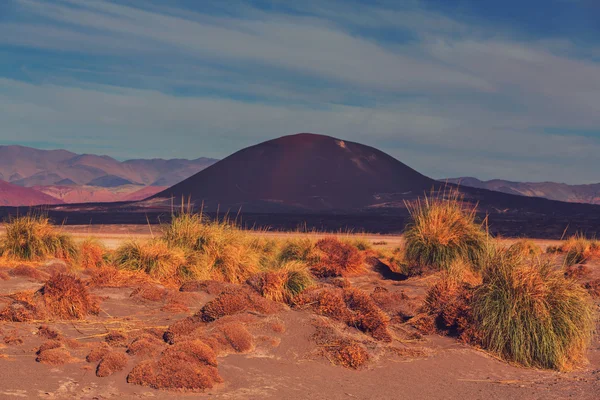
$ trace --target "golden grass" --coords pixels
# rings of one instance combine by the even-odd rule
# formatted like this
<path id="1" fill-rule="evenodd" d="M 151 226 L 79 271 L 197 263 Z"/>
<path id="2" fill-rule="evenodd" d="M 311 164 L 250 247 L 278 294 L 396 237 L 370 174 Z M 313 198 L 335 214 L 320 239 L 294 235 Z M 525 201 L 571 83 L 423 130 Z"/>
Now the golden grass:
<path id="1" fill-rule="evenodd" d="M 85 269 L 98 268 L 107 265 L 109 256 L 108 251 L 102 243 L 93 238 L 88 238 L 79 245 L 78 260 L 79 266 Z"/>
<path id="2" fill-rule="evenodd" d="M 571 369 L 583 360 L 593 332 L 595 319 L 593 306 L 589 296 L 583 288 L 572 280 L 565 278 L 562 272 L 546 262 L 539 260 L 533 260 L 505 252 L 498 251 L 490 260 L 482 271 L 483 284 L 476 289 L 472 306 L 477 328 L 481 334 L 483 347 L 505 359 L 527 366 L 563 370 Z"/>
<path id="3" fill-rule="evenodd" d="M 404 232 L 406 261 L 411 265 L 421 269 L 425 268 L 446 269 L 455 259 L 460 258 L 470 262 L 475 263 L 484 250 L 488 237 L 480 225 L 476 223 L 476 208 L 465 205 L 462 197 L 457 190 L 445 190 L 405 204 L 410 214 L 410 221 Z"/>
<path id="4" fill-rule="evenodd" d="M 12 217 L 5 223 L 6 233 L 0 243 L 0 254 L 11 259 L 30 261 L 40 261 L 49 258 L 59 258 L 68 261 L 76 259 L 77 253 L 77 248 L 71 236 L 61 232 L 54 227 L 48 218 L 42 215 L 30 214 L 24 216 Z"/>
<path id="5" fill-rule="evenodd" d="M 313 278 L 306 264 L 300 261 L 288 261 L 279 265 L 272 270 L 260 273 L 255 275 L 248 280 L 249 284 L 263 296 L 272 301 L 291 303 L 295 297 L 314 284 Z"/>
<path id="6" fill-rule="evenodd" d="M 169 246 L 168 243 L 157 239 L 154 239 L 146 242 L 134 241 L 130 241 L 124 244 L 117 249 L 114 256 L 115 264 L 117 268 L 129 271 L 143 271 L 151 277 L 157 279 L 167 281 L 180 281 L 187 265 L 187 259 L 183 249 Z"/>

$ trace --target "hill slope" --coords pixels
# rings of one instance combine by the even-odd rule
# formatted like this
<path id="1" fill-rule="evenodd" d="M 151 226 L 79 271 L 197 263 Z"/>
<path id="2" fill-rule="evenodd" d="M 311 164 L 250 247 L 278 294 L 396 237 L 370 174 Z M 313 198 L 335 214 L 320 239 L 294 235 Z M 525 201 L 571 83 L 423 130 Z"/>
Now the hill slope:
<path id="1" fill-rule="evenodd" d="M 0 180 L 0 206 L 22 206 L 45 205 L 49 205 L 62 204 L 62 201 L 53 197 L 30 188 L 26 188 L 5 182 Z"/>
<path id="2" fill-rule="evenodd" d="M 241 150 L 178 184 L 154 196 L 156 198 L 186 198 L 190 196 L 196 202 L 204 202 L 207 207 L 221 206 L 227 208 L 259 209 L 292 208 L 310 210 L 356 209 L 384 204 L 392 199 L 396 201 L 403 196 L 419 194 L 435 185 L 435 181 L 419 173 L 392 157 L 371 147 L 326 136 L 305 133 L 281 137 Z"/>

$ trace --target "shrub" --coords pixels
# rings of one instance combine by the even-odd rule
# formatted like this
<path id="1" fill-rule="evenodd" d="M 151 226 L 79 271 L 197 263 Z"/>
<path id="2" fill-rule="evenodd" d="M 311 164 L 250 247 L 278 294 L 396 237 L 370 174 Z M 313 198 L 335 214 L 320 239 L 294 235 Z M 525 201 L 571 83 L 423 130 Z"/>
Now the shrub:
<path id="1" fill-rule="evenodd" d="M 58 274 L 51 277 L 46 282 L 39 291 L 46 309 L 53 316 L 65 319 L 82 319 L 89 314 L 97 314 L 100 310 L 96 299 L 91 296 L 84 283 L 77 277 L 67 274 Z"/>
<path id="2" fill-rule="evenodd" d="M 6 234 L 0 247 L 3 254 L 11 258 L 30 261 L 37 261 L 52 257 L 68 260 L 76 259 L 77 249 L 71 236 L 60 232 L 51 224 L 49 219 L 44 216 L 40 215 L 29 214 L 29 215 L 10 218 L 6 224 Z"/>
<path id="3" fill-rule="evenodd" d="M 101 360 L 98 365 L 96 371 L 96 375 L 99 377 L 106 377 L 123 370 L 127 366 L 128 360 L 126 355 L 122 353 L 115 351 L 111 351 L 106 354 Z"/>
<path id="4" fill-rule="evenodd" d="M 214 299 L 205 304 L 201 310 L 195 315 L 205 322 L 210 322 L 228 315 L 232 315 L 247 311 L 252 311 L 265 314 L 269 314 L 277 311 L 275 304 L 261 297 L 249 289 L 244 289 L 240 287 L 225 290 Z"/>
<path id="5" fill-rule="evenodd" d="M 291 302 L 295 297 L 306 289 L 314 284 L 313 278 L 305 264 L 299 261 L 288 261 L 278 267 L 276 270 L 260 273 L 250 278 L 247 282 L 263 296 L 270 300 L 281 302 Z"/>
<path id="6" fill-rule="evenodd" d="M 463 204 L 462 197 L 458 191 L 446 191 L 433 195 L 424 197 L 406 205 L 410 214 L 410 221 L 404 232 L 406 257 L 407 261 L 421 268 L 430 267 L 438 269 L 447 269 L 455 259 L 460 258 L 475 263 L 485 248 L 488 237 L 481 227 L 475 222 L 476 214 L 476 207 L 468 208 Z"/>
<path id="7" fill-rule="evenodd" d="M 296 238 L 294 239 L 286 240 L 282 246 L 277 259 L 281 262 L 292 261 L 297 261 L 306 263 L 309 265 L 317 264 L 320 260 L 320 256 L 316 249 L 314 241 L 309 238 Z"/>
<path id="8" fill-rule="evenodd" d="M 595 240 L 591 240 L 578 235 L 570 238 L 560 245 L 558 249 L 560 252 L 565 253 L 565 266 L 571 266 L 577 264 L 583 264 L 590 258 L 599 254 L 600 254 L 600 244 Z"/>
<path id="9" fill-rule="evenodd" d="M 79 249 L 78 261 L 80 266 L 85 269 L 94 268 L 99 268 L 105 265 L 108 257 L 108 253 L 106 247 L 99 242 L 93 239 L 87 239 L 80 244 Z"/>
<path id="10" fill-rule="evenodd" d="M 318 240 L 315 246 L 320 253 L 319 261 L 315 264 L 311 265 L 312 272 L 318 277 L 328 277 L 347 276 L 363 272 L 365 260 L 364 255 L 351 245 L 342 242 L 334 236 Z"/>
<path id="11" fill-rule="evenodd" d="M 585 352 L 590 340 L 594 326 L 593 310 L 589 296 L 581 286 L 563 276 L 560 270 L 553 269 L 549 263 L 516 257 L 508 253 L 498 252 L 482 271 L 483 284 L 475 291 L 473 303 L 473 314 L 482 338 L 482 345 L 490 351 L 506 359 L 527 366 L 564 370 L 571 367 L 584 358 Z"/>
<path id="12" fill-rule="evenodd" d="M 164 280 L 181 280 L 183 274 L 182 270 L 187 266 L 187 261 L 185 253 L 181 248 L 171 247 L 165 242 L 160 240 L 151 240 L 147 242 L 130 241 L 118 248 L 115 254 L 115 264 L 118 268 L 131 271 L 142 271 L 154 278 Z"/>

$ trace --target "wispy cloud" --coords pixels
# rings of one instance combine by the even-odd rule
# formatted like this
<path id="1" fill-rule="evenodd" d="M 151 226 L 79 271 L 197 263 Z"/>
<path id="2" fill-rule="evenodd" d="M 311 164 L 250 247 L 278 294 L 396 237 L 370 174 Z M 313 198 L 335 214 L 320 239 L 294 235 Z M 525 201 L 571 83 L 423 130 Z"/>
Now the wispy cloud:
<path id="1" fill-rule="evenodd" d="M 0 68 L 0 114 L 4 124 L 0 140 L 18 137 L 25 143 L 51 139 L 58 145 L 89 152 L 99 149 L 120 157 L 166 156 L 221 156 L 257 141 L 300 131 L 311 131 L 357 140 L 382 148 L 414 167 L 433 176 L 470 175 L 516 179 L 582 182 L 599 181 L 600 121 L 600 64 L 593 58 L 598 51 L 594 44 L 576 45 L 568 38 L 521 36 L 508 26 L 471 17 L 460 18 L 426 6 L 419 2 L 362 3 L 309 1 L 278 7 L 251 6 L 243 2 L 220 3 L 217 9 L 199 2 L 192 10 L 150 1 L 12 0 L 7 16 L 0 18 L 0 57 L 11 57 L 13 68 Z"/>

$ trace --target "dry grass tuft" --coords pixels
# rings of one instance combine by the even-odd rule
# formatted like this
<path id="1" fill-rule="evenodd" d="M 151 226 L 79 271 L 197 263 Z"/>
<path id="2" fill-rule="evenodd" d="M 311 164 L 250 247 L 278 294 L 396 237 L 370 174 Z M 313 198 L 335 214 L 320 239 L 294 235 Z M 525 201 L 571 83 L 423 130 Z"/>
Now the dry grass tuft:
<path id="1" fill-rule="evenodd" d="M 328 327 L 319 326 L 313 336 L 316 343 L 321 349 L 323 354 L 334 364 L 351 369 L 359 369 L 368 363 L 370 359 L 369 353 L 363 345 L 356 341 L 351 339 L 342 337 L 336 334 L 332 328 Z"/>
<path id="2" fill-rule="evenodd" d="M 236 352 L 241 353 L 246 353 L 251 351 L 254 347 L 254 342 L 253 337 L 246 327 L 240 323 L 236 322 L 232 322 L 225 325 L 221 328 L 224 335 L 229 344 Z"/>
<path id="3" fill-rule="evenodd" d="M 300 295 L 296 304 L 299 306 L 305 306 L 309 307 L 318 314 L 326 316 L 345 323 L 350 327 L 354 327 L 370 335 L 377 340 L 386 341 L 391 341 L 392 337 L 388 329 L 389 322 L 389 318 L 375 303 L 367 293 L 358 289 L 351 288 L 347 289 L 327 289 L 310 290 Z"/>
<path id="4" fill-rule="evenodd" d="M 131 342 L 127 348 L 127 352 L 128 354 L 140 357 L 152 357 L 160 353 L 165 349 L 166 343 L 162 340 L 153 335 L 147 334 L 142 334 Z"/>
<path id="5" fill-rule="evenodd" d="M 577 235 L 570 238 L 557 247 L 549 247 L 547 252 L 559 252 L 565 254 L 565 264 L 567 267 L 573 265 L 586 263 L 591 258 L 600 255 L 600 244 L 598 241 L 585 238 L 584 236 Z"/>
<path id="6" fill-rule="evenodd" d="M 318 240 L 315 246 L 320 254 L 319 261 L 311 265 L 311 269 L 315 276 L 323 278 L 328 277 L 349 276 L 358 274 L 364 271 L 365 265 L 365 256 L 357 248 L 341 241 L 335 237 L 330 237 Z"/>
<path id="7" fill-rule="evenodd" d="M 108 255 L 108 251 L 104 245 L 98 241 L 92 238 L 89 238 L 82 242 L 79 247 L 78 262 L 81 267 L 85 269 L 95 268 L 99 268 L 107 264 Z"/>
<path id="8" fill-rule="evenodd" d="M 566 278 L 573 279 L 581 279 L 587 276 L 592 272 L 590 270 L 586 265 L 580 264 L 576 265 L 572 265 L 568 266 L 567 265 L 564 271 L 564 275 Z"/>
<path id="9" fill-rule="evenodd" d="M 38 335 L 41 337 L 48 339 L 59 339 L 61 336 L 59 332 L 54 329 L 53 329 L 46 325 L 42 325 L 38 327 Z"/>
<path id="10" fill-rule="evenodd" d="M 96 375 L 99 377 L 106 377 L 118 372 L 122 371 L 126 367 L 128 363 L 128 359 L 126 355 L 120 352 L 115 351 L 111 351 L 106 354 L 101 360 L 98 365 L 96 371 Z"/>
<path id="11" fill-rule="evenodd" d="M 1 280 L 5 281 L 10 280 L 10 275 L 3 271 L 0 271 L 0 280 Z"/>
<path id="12" fill-rule="evenodd" d="M 56 348 L 51 348 L 40 352 L 37 356 L 36 361 L 41 363 L 55 366 L 62 365 L 66 364 L 72 360 L 71 354 L 63 347 Z"/>
<path id="13" fill-rule="evenodd" d="M 111 350 L 110 346 L 106 343 L 102 342 L 95 346 L 86 357 L 86 361 L 92 363 L 98 362 L 107 354 L 111 351 Z"/>
<path id="14" fill-rule="evenodd" d="M 130 297 L 134 298 L 138 298 L 151 301 L 163 301 L 167 295 L 167 291 L 164 289 L 154 285 L 145 285 L 138 287 L 131 293 Z"/>
<path id="15" fill-rule="evenodd" d="M 473 314 L 482 338 L 482 343 L 485 348 L 505 359 L 527 366 L 563 370 L 568 370 L 583 360 L 592 335 L 595 323 L 593 306 L 589 296 L 583 288 L 572 280 L 566 279 L 561 271 L 544 262 L 527 260 L 499 251 L 482 271 L 483 284 L 476 290 L 473 303 Z"/>
<path id="16" fill-rule="evenodd" d="M 87 314 L 99 314 L 99 306 L 97 300 L 92 297 L 83 281 L 75 276 L 66 274 L 59 274 L 49 278 L 39 291 L 46 309 L 53 316 L 64 319 L 83 319 Z"/>
<path id="17" fill-rule="evenodd" d="M 472 306 L 472 301 L 475 287 L 457 278 L 453 274 L 446 273 L 429 289 L 423 306 L 421 311 L 425 313 L 426 317 L 416 319 L 413 324 L 424 333 L 430 334 L 435 333 L 440 333 L 457 337 L 462 341 L 468 343 L 478 343 L 480 335 L 477 330 L 474 320 Z"/>
<path id="18" fill-rule="evenodd" d="M 104 339 L 106 343 L 110 346 L 114 347 L 125 346 L 127 345 L 128 337 L 126 333 L 121 331 L 111 331 L 106 335 Z"/>
<path id="19" fill-rule="evenodd" d="M 143 361 L 133 368 L 126 379 L 130 383 L 151 387 L 156 389 L 202 390 L 213 387 L 214 385 L 223 381 L 218 372 L 216 356 L 210 347 L 200 341 L 188 341 L 173 345 L 164 350 L 158 360 L 149 360 Z"/>
<path id="20" fill-rule="evenodd" d="M 49 350 L 63 347 L 63 345 L 60 341 L 56 340 L 47 340 L 41 344 L 36 353 L 38 355 L 43 352 L 47 350 Z"/>
<path id="21" fill-rule="evenodd" d="M 254 289 L 264 297 L 273 301 L 291 303 L 295 297 L 314 284 L 313 278 L 305 264 L 299 261 L 287 261 L 274 270 L 260 273 L 250 278 L 248 282 Z"/>
<path id="22" fill-rule="evenodd" d="M 405 255 L 408 263 L 418 268 L 424 268 L 447 269 L 455 259 L 462 259 L 474 263 L 478 260 L 485 249 L 488 238 L 481 226 L 475 222 L 476 216 L 476 208 L 466 206 L 460 193 L 456 190 L 446 190 L 407 204 L 411 219 L 404 233 L 405 243 Z"/>
<path id="23" fill-rule="evenodd" d="M 72 260 L 76 259 L 77 253 L 77 249 L 71 237 L 59 231 L 51 224 L 49 219 L 42 215 L 29 214 L 25 216 L 11 217 L 5 224 L 6 230 L 6 234 L 0 245 L 0 249 L 3 255 L 15 260 L 40 261 L 50 258 L 58 258 L 66 260 Z"/>
<path id="24" fill-rule="evenodd" d="M 226 289 L 214 299 L 205 304 L 203 308 L 195 315 L 203 321 L 210 322 L 225 316 L 241 313 L 247 311 L 251 311 L 266 314 L 271 314 L 281 309 L 277 304 L 263 298 L 254 292 L 244 287 L 240 287 L 237 289 Z"/>

